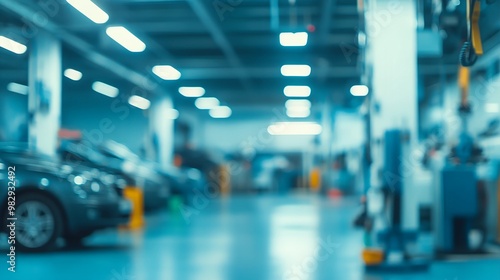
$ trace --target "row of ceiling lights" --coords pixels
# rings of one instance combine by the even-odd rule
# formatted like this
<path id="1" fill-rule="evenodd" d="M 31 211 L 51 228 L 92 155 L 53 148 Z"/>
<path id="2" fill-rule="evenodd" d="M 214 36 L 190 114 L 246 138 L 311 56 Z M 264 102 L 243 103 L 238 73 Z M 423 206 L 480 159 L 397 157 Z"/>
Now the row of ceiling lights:
<path id="1" fill-rule="evenodd" d="M 305 99 L 311 95 L 311 87 L 304 85 L 288 85 L 283 90 L 284 96 L 291 98 L 286 101 L 285 105 L 287 116 L 291 118 L 306 118 L 310 116 L 311 112 L 311 102 L 307 99 Z M 313 122 L 281 122 L 272 124 L 268 128 L 268 132 L 272 135 L 319 135 L 322 131 L 322 127 L 320 124 Z M 280 44 L 285 47 L 301 47 L 307 45 L 308 37 L 308 32 L 281 32 L 279 38 Z M 282 76 L 289 77 L 308 77 L 311 73 L 311 67 L 308 65 L 284 65 L 280 68 Z"/>
<path id="2" fill-rule="evenodd" d="M 197 108 L 204 110 L 209 110 L 210 117 L 217 118 L 227 118 L 231 116 L 232 110 L 227 106 L 221 106 L 219 100 L 214 97 L 202 97 L 205 93 L 205 89 L 201 87 L 182 87 L 178 89 L 181 95 L 188 97 L 197 97 L 195 104 Z M 143 52 L 146 48 L 146 44 L 123 26 L 114 26 L 106 28 L 106 34 L 115 41 L 131 52 Z M 109 19 L 109 16 L 103 10 L 90 0 L 67 0 L 67 2 L 91 20 L 98 24 L 106 23 Z M 163 80 L 179 80 L 181 77 L 181 73 L 171 65 L 157 65 L 152 68 L 152 72 Z M 135 98 L 140 104 L 149 107 L 149 103 L 141 99 Z"/>
<path id="3" fill-rule="evenodd" d="M 197 97 L 195 104 L 198 109 L 210 109 L 210 115 L 215 118 L 228 118 L 232 113 L 230 108 L 226 106 L 220 106 L 220 102 L 214 97 L 201 97 L 205 94 L 205 90 L 201 87 L 182 87 L 178 90 L 183 96 L 190 97 Z M 146 48 L 146 44 L 143 42 L 123 26 L 113 26 L 106 29 L 106 34 L 115 41 L 131 52 L 143 52 Z M 73 7 L 95 23 L 100 24 L 106 23 L 109 19 L 109 15 L 98 6 L 90 0 L 65 0 Z M 306 99 L 300 99 L 295 102 L 286 102 L 287 115 L 292 118 L 307 118 L 310 114 L 311 103 Z M 307 45 L 308 37 L 308 32 L 282 32 L 279 37 L 281 45 L 287 47 L 298 47 Z M 311 67 L 308 65 L 284 65 L 280 68 L 282 76 L 305 77 L 311 75 Z M 159 77 L 165 80 L 177 80 L 181 78 L 181 73 L 171 65 L 158 65 L 153 67 L 152 72 Z M 15 53 L 20 54 L 25 53 L 28 47 L 7 37 L 0 36 L 0 46 Z M 311 93 L 310 87 L 306 86 L 286 86 L 284 89 L 285 96 L 293 98 L 296 97 L 308 97 Z M 118 89 L 100 82 L 95 82 L 93 86 L 94 90 L 102 94 L 112 97 L 118 96 Z M 140 96 L 132 96 L 129 100 L 130 104 L 141 109 L 148 109 L 150 105 L 150 101 Z M 368 94 L 368 87 L 361 85 L 351 87 L 351 94 L 357 96 L 364 96 Z M 81 79 L 82 73 L 73 69 L 67 69 L 64 74 L 68 78 L 76 81 Z"/>
<path id="4" fill-rule="evenodd" d="M 274 124 L 268 127 L 268 131 L 270 134 L 277 135 L 295 135 L 300 134 L 313 135 L 317 135 L 322 132 L 322 128 L 319 124 L 311 122 L 294 122 L 292 123 L 288 123 Z M 291 118 L 306 118 L 310 116 L 311 110 L 311 102 L 306 99 L 289 99 L 285 104 L 287 115 Z M 307 45 L 308 37 L 308 32 L 282 32 L 280 35 L 280 44 L 285 47 L 302 47 Z M 285 65 L 281 67 L 281 73 L 283 76 L 306 77 L 311 74 L 311 67 L 308 65 Z M 302 85 L 300 86 L 286 86 L 284 89 L 285 96 L 293 98 L 296 97 L 309 97 L 311 93 L 311 87 Z M 362 85 L 355 85 L 351 87 L 350 92 L 353 96 L 366 96 L 369 92 L 368 86 Z"/>
<path id="5" fill-rule="evenodd" d="M 232 110 L 227 106 L 221 106 L 219 100 L 214 97 L 200 97 L 205 94 L 205 90 L 200 87 L 180 87 L 179 92 L 183 95 L 189 97 L 199 97 L 194 104 L 200 109 L 208 109 L 210 115 L 214 118 L 227 118 L 231 116 Z M 143 52 L 146 48 L 146 44 L 123 26 L 111 26 L 106 29 L 106 34 L 111 38 L 130 52 Z M 97 24 L 105 24 L 109 19 L 109 15 L 98 6 L 90 0 L 65 0 L 73 7 L 88 18 Z M 171 65 L 157 65 L 152 68 L 152 72 L 163 80 L 177 80 L 181 78 L 181 73 Z M 4 36 L 0 36 L 0 47 L 17 54 L 24 54 L 27 50 L 26 46 L 10 38 Z M 92 90 L 109 97 L 114 98 L 119 95 L 119 90 L 115 87 L 96 80 L 92 86 Z M 144 110 L 150 108 L 151 102 L 144 97 L 133 95 L 128 100 L 131 105 Z M 74 81 L 78 81 L 82 79 L 83 75 L 80 71 L 73 69 L 65 69 L 64 76 Z M 28 87 L 17 83 L 10 83 L 7 88 L 10 91 L 22 94 L 28 94 Z M 176 118 L 179 112 L 175 109 L 171 116 Z"/>
<path id="6" fill-rule="evenodd" d="M 311 112 L 311 103 L 308 99 L 304 99 L 311 95 L 311 87 L 304 85 L 289 85 L 284 88 L 283 91 L 286 96 L 292 99 L 287 100 L 285 104 L 287 116 L 291 118 L 306 118 L 310 116 Z M 285 122 L 287 123 L 273 124 L 268 127 L 268 132 L 273 135 L 294 135 L 298 134 L 315 135 L 320 134 L 322 129 L 320 124 L 309 122 Z M 281 32 L 279 38 L 280 44 L 285 47 L 301 47 L 307 45 L 308 37 L 308 32 Z M 287 77 L 308 77 L 311 73 L 311 67 L 308 65 L 283 65 L 281 68 L 281 75 Z M 303 98 L 301 99 L 293 99 L 294 98 Z"/>
<path id="7" fill-rule="evenodd" d="M 209 113 L 213 118 L 226 118 L 232 115 L 232 110 L 227 106 L 220 106 L 220 101 L 214 97 L 202 97 L 205 93 L 205 89 L 201 87 L 181 87 L 179 90 L 180 94 L 187 97 L 196 97 L 195 106 L 202 110 L 210 110 Z M 122 26 L 115 26 L 113 27 L 108 27 L 106 31 L 107 35 L 128 50 L 132 52 L 141 52 L 145 50 L 146 45 L 132 33 Z M 67 0 L 72 6 L 90 19 L 96 23 L 101 24 L 107 22 L 109 17 L 106 13 L 90 0 Z M 308 32 L 284 32 L 280 34 L 280 43 L 284 46 L 303 46 L 307 45 L 308 37 Z M 287 113 L 289 117 L 296 118 L 304 118 L 310 116 L 310 102 L 307 100 L 297 100 L 304 102 L 292 103 L 287 103 Z M 171 65 L 156 65 L 152 70 L 155 75 L 165 80 L 177 80 L 181 78 L 181 73 Z M 308 65 L 283 65 L 280 73 L 284 76 L 298 76 L 305 77 L 310 75 L 312 68 Z M 287 86 L 284 90 L 285 95 L 289 97 L 308 97 L 312 91 L 309 86 Z"/>

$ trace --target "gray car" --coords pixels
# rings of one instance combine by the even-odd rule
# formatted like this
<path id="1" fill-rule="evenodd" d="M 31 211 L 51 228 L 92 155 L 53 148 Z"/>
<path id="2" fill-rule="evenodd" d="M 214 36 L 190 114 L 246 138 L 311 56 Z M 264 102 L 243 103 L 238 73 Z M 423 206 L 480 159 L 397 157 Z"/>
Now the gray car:
<path id="1" fill-rule="evenodd" d="M 77 242 L 97 230 L 117 226 L 128 222 L 131 211 L 131 203 L 122 197 L 117 189 L 111 185 L 104 183 L 89 170 L 76 169 L 69 165 L 35 154 L 28 152 L 0 150 L 0 217 L 7 222 L 7 226 L 2 226 L 0 231 L 7 231 L 10 246 L 14 246 L 25 251 L 40 251 L 55 247 L 57 239 L 61 237 L 66 239 L 67 243 Z M 10 240 L 15 231 L 15 244 Z"/>

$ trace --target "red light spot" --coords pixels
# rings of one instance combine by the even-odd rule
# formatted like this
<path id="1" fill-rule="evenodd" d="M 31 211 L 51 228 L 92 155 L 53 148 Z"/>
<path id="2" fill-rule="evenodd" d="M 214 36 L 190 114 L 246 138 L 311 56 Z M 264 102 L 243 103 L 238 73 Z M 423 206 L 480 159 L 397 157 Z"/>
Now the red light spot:
<path id="1" fill-rule="evenodd" d="M 313 32 L 315 32 L 316 28 L 313 24 L 308 24 L 307 26 L 307 30 L 312 33 Z"/>

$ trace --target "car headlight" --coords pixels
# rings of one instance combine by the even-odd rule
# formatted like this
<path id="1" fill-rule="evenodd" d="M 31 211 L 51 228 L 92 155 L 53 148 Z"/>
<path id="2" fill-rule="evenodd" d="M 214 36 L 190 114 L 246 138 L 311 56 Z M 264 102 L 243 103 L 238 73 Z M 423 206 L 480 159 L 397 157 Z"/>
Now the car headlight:
<path id="1" fill-rule="evenodd" d="M 105 185 L 100 183 L 99 182 L 95 180 L 91 180 L 87 177 L 84 175 L 72 175 L 68 177 L 68 179 L 72 184 L 73 186 L 73 190 L 78 196 L 82 198 L 86 198 L 88 195 L 99 194 L 102 192 L 105 187 Z"/>
<path id="2" fill-rule="evenodd" d="M 88 193 L 98 193 L 102 191 L 104 187 L 105 186 L 96 181 L 92 181 L 80 187 Z"/>
<path id="3" fill-rule="evenodd" d="M 81 175 L 76 175 L 78 176 L 72 176 L 73 183 L 76 185 L 81 186 L 86 184 L 87 182 L 87 178 L 86 180 L 85 176 Z"/>
<path id="4" fill-rule="evenodd" d="M 101 173 L 100 179 L 102 182 L 108 185 L 110 185 L 114 183 L 115 181 L 115 176 L 110 174 L 107 174 L 103 173 L 102 175 Z"/>

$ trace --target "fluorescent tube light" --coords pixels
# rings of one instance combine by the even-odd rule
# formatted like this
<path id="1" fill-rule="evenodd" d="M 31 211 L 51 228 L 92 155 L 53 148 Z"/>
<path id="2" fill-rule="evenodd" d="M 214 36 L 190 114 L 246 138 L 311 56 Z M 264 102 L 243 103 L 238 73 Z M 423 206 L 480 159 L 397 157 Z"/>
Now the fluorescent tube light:
<path id="1" fill-rule="evenodd" d="M 272 135 L 317 135 L 321 134 L 322 130 L 322 126 L 316 123 L 312 122 L 280 122 L 272 124 L 268 128 L 268 133 Z"/>
<path id="2" fill-rule="evenodd" d="M 106 23 L 109 19 L 109 15 L 105 12 L 98 6 L 96 4 L 89 0 L 66 0 L 68 3 L 81 13 L 94 22 L 98 24 L 101 24 Z"/>
<path id="3" fill-rule="evenodd" d="M 218 99 L 213 97 L 201 97 L 197 99 L 196 98 L 195 105 L 198 109 L 212 109 L 218 106 L 219 106 L 220 103 Z"/>
<path id="4" fill-rule="evenodd" d="M 16 54 L 23 54 L 27 51 L 27 47 L 24 45 L 16 41 L 11 39 L 4 36 L 0 36 L 0 47 L 1 47 L 7 50 Z"/>
<path id="5" fill-rule="evenodd" d="M 285 96 L 290 97 L 309 97 L 311 93 L 311 88 L 308 86 L 287 86 L 284 88 L 284 92 Z"/>
<path id="6" fill-rule="evenodd" d="M 138 38 L 127 29 L 122 26 L 114 26 L 106 28 L 106 34 L 115 41 L 122 46 L 131 52 L 143 52 L 146 48 L 145 43 Z"/>
<path id="7" fill-rule="evenodd" d="M 209 113 L 212 118 L 229 118 L 232 114 L 232 110 L 227 106 L 217 106 L 219 107 L 212 108 Z"/>
<path id="8" fill-rule="evenodd" d="M 306 32 L 295 32 L 297 33 L 289 32 L 282 32 L 280 35 L 280 44 L 283 46 L 303 46 L 307 45 L 308 39 L 308 33 Z"/>
<path id="9" fill-rule="evenodd" d="M 152 70 L 154 74 L 155 74 L 159 77 L 164 80 L 176 80 L 180 79 L 181 75 L 181 74 L 178 70 L 173 67 L 169 65 L 156 65 L 158 66 L 154 66 Z"/>
<path id="10" fill-rule="evenodd" d="M 301 108 L 310 109 L 311 107 L 311 103 L 309 100 L 305 99 L 292 99 L 287 101 L 286 100 L 285 107 L 288 109 L 297 108 Z"/>
<path id="11" fill-rule="evenodd" d="M 7 90 L 12 92 L 24 95 L 28 95 L 29 91 L 29 87 L 28 86 L 16 83 L 9 83 L 7 86 Z"/>
<path id="12" fill-rule="evenodd" d="M 291 118 L 305 118 L 309 117 L 311 112 L 309 108 L 289 108 L 291 109 L 287 109 L 287 116 Z"/>
<path id="13" fill-rule="evenodd" d="M 311 67 L 308 65 L 283 65 L 281 68 L 281 74 L 284 76 L 299 76 L 303 77 L 308 76 L 311 74 Z"/>
<path id="14" fill-rule="evenodd" d="M 74 69 L 69 68 L 64 71 L 64 75 L 65 77 L 74 81 L 80 81 L 83 75 L 81 72 Z"/>
<path id="15" fill-rule="evenodd" d="M 187 97 L 200 97 L 204 95 L 205 93 L 205 89 L 202 87 L 180 87 L 179 89 L 179 93 L 184 96 Z"/>
<path id="16" fill-rule="evenodd" d="M 133 95 L 128 99 L 129 104 L 137 108 L 144 110 L 148 109 L 150 107 L 151 103 L 149 100 L 143 97 L 137 95 Z"/>
<path id="17" fill-rule="evenodd" d="M 92 88 L 95 91 L 99 93 L 112 98 L 116 97 L 119 93 L 119 91 L 117 88 L 107 84 L 98 81 L 93 83 Z"/>
<path id="18" fill-rule="evenodd" d="M 351 87 L 350 92 L 353 96 L 364 96 L 368 95 L 369 91 L 368 87 L 364 85 L 356 85 Z"/>

